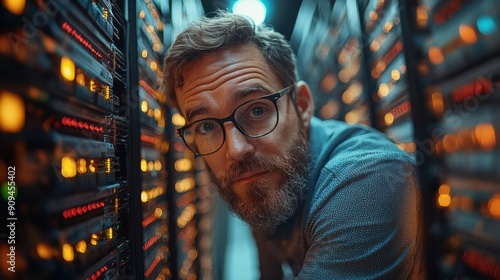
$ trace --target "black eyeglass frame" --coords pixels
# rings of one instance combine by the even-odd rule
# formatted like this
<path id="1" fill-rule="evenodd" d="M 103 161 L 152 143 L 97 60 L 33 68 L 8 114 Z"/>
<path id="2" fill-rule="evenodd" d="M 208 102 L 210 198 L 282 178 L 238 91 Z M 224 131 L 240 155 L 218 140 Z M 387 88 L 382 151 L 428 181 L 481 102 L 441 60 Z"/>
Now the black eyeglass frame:
<path id="1" fill-rule="evenodd" d="M 283 96 L 287 93 L 293 90 L 294 86 L 291 85 L 275 93 L 259 97 L 245 102 L 236 107 L 232 113 L 228 116 L 224 118 L 205 118 L 191 123 L 176 129 L 177 136 L 181 138 L 188 149 L 192 151 L 195 155 L 200 156 L 205 156 L 210 155 L 217 152 L 222 147 L 225 142 L 226 138 L 226 133 L 223 124 L 229 121 L 231 121 L 240 132 L 244 135 L 251 138 L 257 138 L 262 137 L 269 134 L 274 131 L 277 126 L 279 122 L 279 111 L 277 105 L 277 100 Z M 276 122 L 273 128 L 268 132 L 260 135 L 254 136 L 248 134 L 241 126 L 236 120 L 235 115 L 236 111 L 241 107 L 247 104 L 261 99 L 265 99 L 270 100 L 273 104 L 275 108 L 276 112 Z M 203 154 L 197 152 L 190 148 L 186 141 L 184 137 L 184 133 L 185 129 L 199 122 L 206 121 L 211 120 L 217 123 L 222 129 L 223 139 L 220 146 L 212 152 Z"/>

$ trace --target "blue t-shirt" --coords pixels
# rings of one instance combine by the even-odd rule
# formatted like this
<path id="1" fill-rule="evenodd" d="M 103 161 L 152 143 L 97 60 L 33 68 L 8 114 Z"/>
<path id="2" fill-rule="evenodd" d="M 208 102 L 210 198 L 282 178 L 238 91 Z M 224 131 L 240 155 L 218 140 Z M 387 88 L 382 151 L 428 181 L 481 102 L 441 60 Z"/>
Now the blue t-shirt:
<path id="1" fill-rule="evenodd" d="M 279 279 L 279 263 L 288 261 L 297 279 L 422 279 L 424 275 L 421 247 L 421 227 L 420 198 L 413 161 L 409 155 L 401 150 L 382 133 L 363 125 L 350 125 L 337 121 L 322 121 L 314 117 L 311 121 L 309 134 L 312 164 L 307 198 L 299 212 L 288 222 L 277 229 L 262 231 L 254 231 L 259 251 L 262 279 Z"/>

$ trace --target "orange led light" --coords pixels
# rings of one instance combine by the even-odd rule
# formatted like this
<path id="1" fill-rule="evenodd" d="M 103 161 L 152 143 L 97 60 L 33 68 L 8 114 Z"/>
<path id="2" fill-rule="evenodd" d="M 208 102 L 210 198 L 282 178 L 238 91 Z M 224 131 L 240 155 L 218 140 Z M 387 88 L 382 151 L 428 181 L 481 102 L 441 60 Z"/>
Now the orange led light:
<path id="1" fill-rule="evenodd" d="M 398 81 L 399 80 L 401 76 L 399 71 L 396 69 L 395 69 L 391 71 L 391 77 L 394 81 Z"/>
<path id="2" fill-rule="evenodd" d="M 16 133 L 20 132 L 23 128 L 25 123 L 25 105 L 23 100 L 20 96 L 10 92 L 6 91 L 2 91 L 0 94 L 0 131 L 7 133 Z"/>
<path id="3" fill-rule="evenodd" d="M 470 26 L 462 24 L 459 28 L 459 33 L 460 37 L 464 43 L 468 44 L 472 44 L 476 43 L 477 39 L 476 31 Z"/>
<path id="4" fill-rule="evenodd" d="M 17 15 L 21 15 L 22 14 L 24 10 L 26 5 L 26 1 L 24 0 L 3 0 L 2 3 L 5 9 L 12 13 L 13 14 Z"/>
<path id="5" fill-rule="evenodd" d="M 436 47 L 430 47 L 428 53 L 429 61 L 433 64 L 438 65 L 436 64 L 441 64 L 444 60 L 444 56 L 440 48 Z"/>
<path id="6" fill-rule="evenodd" d="M 387 96 L 389 92 L 389 88 L 387 84 L 383 83 L 381 84 L 380 85 L 378 91 L 378 96 L 381 98 L 383 98 Z"/>
<path id="7" fill-rule="evenodd" d="M 77 252 L 82 253 L 82 254 L 86 252 L 87 248 L 87 243 L 83 240 L 82 240 L 78 242 L 75 246 Z"/>
<path id="8" fill-rule="evenodd" d="M 339 111 L 339 106 L 337 102 L 333 100 L 331 100 L 324 104 L 320 111 L 321 116 L 326 119 L 329 119 L 335 117 L 335 116 Z"/>
<path id="9" fill-rule="evenodd" d="M 52 253 L 50 248 L 47 244 L 41 243 L 39 243 L 36 248 L 36 251 L 39 257 L 46 260 L 50 259 L 52 257 Z"/>
<path id="10" fill-rule="evenodd" d="M 388 126 L 392 125 L 394 121 L 394 115 L 390 112 L 389 112 L 385 114 L 384 119 L 385 124 Z"/>
<path id="11" fill-rule="evenodd" d="M 64 156 L 61 160 L 61 175 L 65 178 L 72 178 L 76 176 L 77 172 L 77 165 L 76 160 L 72 157 L 68 156 Z"/>
<path id="12" fill-rule="evenodd" d="M 351 111 L 346 114 L 344 118 L 346 122 L 350 124 L 357 123 L 360 121 L 362 116 L 357 112 L 355 112 Z"/>
<path id="13" fill-rule="evenodd" d="M 184 117 L 178 113 L 174 113 L 172 116 L 172 123 L 176 126 L 181 126 L 185 125 L 186 122 Z"/>
<path id="14" fill-rule="evenodd" d="M 76 70 L 74 62 L 69 58 L 67 57 L 63 57 L 61 58 L 60 69 L 61 75 L 65 80 L 69 81 L 73 81 L 75 78 L 76 74 Z"/>
<path id="15" fill-rule="evenodd" d="M 493 218 L 500 219 L 500 194 L 495 194 L 489 199 L 488 204 L 488 211 L 489 213 Z"/>
<path id="16" fill-rule="evenodd" d="M 431 107 L 433 110 L 435 114 L 440 115 L 444 112 L 444 103 L 442 95 L 438 92 L 434 92 L 431 96 Z"/>
<path id="17" fill-rule="evenodd" d="M 496 146 L 496 139 L 495 130 L 492 124 L 486 123 L 482 123 L 484 124 L 478 124 L 475 128 L 474 132 L 476 141 L 483 150 L 488 151 L 493 150 Z"/>
<path id="18" fill-rule="evenodd" d="M 427 25 L 428 17 L 428 13 L 426 7 L 422 6 L 418 6 L 416 12 L 416 20 L 417 24 L 421 27 L 423 27 Z"/>
<path id="19" fill-rule="evenodd" d="M 69 244 L 64 244 L 62 247 L 62 256 L 64 260 L 70 262 L 74 260 L 74 252 L 73 247 Z"/>

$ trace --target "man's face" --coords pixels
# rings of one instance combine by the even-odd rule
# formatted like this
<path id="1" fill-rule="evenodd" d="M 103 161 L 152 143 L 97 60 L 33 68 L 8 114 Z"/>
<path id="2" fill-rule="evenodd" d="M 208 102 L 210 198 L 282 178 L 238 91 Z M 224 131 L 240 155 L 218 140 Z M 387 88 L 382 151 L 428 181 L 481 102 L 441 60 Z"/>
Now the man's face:
<path id="1" fill-rule="evenodd" d="M 308 124 L 301 116 L 301 109 L 295 110 L 288 93 L 277 101 L 279 116 L 279 121 L 273 132 L 260 138 L 251 138 L 241 133 L 232 122 L 225 122 L 224 127 L 226 137 L 223 145 L 217 152 L 203 157 L 213 178 L 218 185 L 222 196 L 240 217 L 254 227 L 266 227 L 282 223 L 294 213 L 303 197 L 307 174 L 308 152 L 307 134 Z M 184 73 L 184 85 L 175 90 L 181 112 L 189 123 L 206 118 L 224 118 L 231 114 L 237 106 L 249 100 L 276 92 L 288 86 L 281 83 L 279 78 L 273 73 L 257 47 L 251 43 L 217 52 L 203 57 L 188 66 Z"/>

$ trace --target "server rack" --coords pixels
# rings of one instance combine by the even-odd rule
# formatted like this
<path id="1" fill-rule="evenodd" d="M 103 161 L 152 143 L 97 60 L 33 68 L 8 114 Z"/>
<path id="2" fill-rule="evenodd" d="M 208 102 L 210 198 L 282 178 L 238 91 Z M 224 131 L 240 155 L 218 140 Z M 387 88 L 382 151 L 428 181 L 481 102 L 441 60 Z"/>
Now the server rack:
<path id="1" fill-rule="evenodd" d="M 303 78 L 310 83 L 316 94 L 317 116 L 348 121 L 342 110 L 346 105 L 342 95 L 332 94 L 326 98 L 322 92 L 326 80 L 333 84 L 331 92 L 342 91 L 344 84 L 336 81 L 342 81 L 344 68 L 338 66 L 338 58 L 329 54 L 345 42 L 342 32 L 351 34 L 361 43 L 358 47 L 362 57 L 360 74 L 352 78 L 363 85 L 364 94 L 360 95 L 368 104 L 370 122 L 360 121 L 384 132 L 402 149 L 414 157 L 416 162 L 424 209 L 424 227 L 427 273 L 430 279 L 498 279 L 500 275 L 500 220 L 498 152 L 498 81 L 499 61 L 500 3 L 496 1 L 411 0 L 375 0 L 339 1 L 303 1 L 292 36 L 291 44 L 297 52 Z M 358 23 L 345 20 L 345 15 L 349 15 L 350 5 L 359 12 Z M 316 34 L 327 34 L 319 40 Z M 324 56 L 320 50 L 328 50 Z M 354 29 L 348 32 L 342 29 Z M 357 53 L 351 59 L 356 59 Z"/>
<path id="2" fill-rule="evenodd" d="M 420 94 L 423 96 L 429 112 L 428 140 L 433 144 L 428 151 L 431 155 L 434 174 L 437 181 L 433 196 L 436 209 L 434 239 L 439 241 L 435 262 L 430 266 L 441 277 L 460 277 L 470 279 L 500 279 L 500 224 L 498 144 L 498 111 L 499 105 L 498 92 L 500 48 L 500 3 L 496 1 L 432 1 L 422 0 L 409 4 L 407 9 L 415 38 L 421 38 L 415 46 Z"/>
<path id="3" fill-rule="evenodd" d="M 2 121 L 1 137 L 2 145 L 1 166 L 15 171 L 8 180 L 13 190 L 2 200 L 3 214 L 9 203 L 12 207 L 4 221 L 11 221 L 15 225 L 9 233 L 13 242 L 1 242 L 2 250 L 10 251 L 11 270 L 2 269 L 1 275 L 3 279 L 90 278 L 116 278 L 128 273 L 130 241 L 119 232 L 126 221 L 122 220 L 123 204 L 120 195 L 126 187 L 123 160 L 127 131 L 127 123 L 117 110 L 123 103 L 126 69 L 124 46 L 119 38 L 125 31 L 119 27 L 124 25 L 123 6 L 105 0 L 72 2 L 66 1 L 4 1 L 0 11 L 2 15 L 1 90 Z M 7 179 L 2 174 L 2 183 Z"/>
<path id="4" fill-rule="evenodd" d="M 180 116 L 167 107 L 166 97 L 161 91 L 163 56 L 178 31 L 202 14 L 201 4 L 197 0 L 175 1 L 138 0 L 134 1 L 89 0 L 6 1 L 0 5 L 0 168 L 2 220 L 12 224 L 11 229 L 0 230 L 0 250 L 2 257 L 1 279 L 196 279 L 205 273 L 208 277 L 212 274 L 211 265 L 200 266 L 198 255 L 198 224 L 205 216 L 197 213 L 202 202 L 212 203 L 213 196 L 200 197 L 198 180 L 203 172 L 173 133 Z M 213 264 L 211 246 L 204 251 L 205 260 Z M 212 239 L 211 224 L 207 225 L 201 235 Z M 3 261 L 5 256 L 11 259 L 12 265 Z"/>
<path id="5" fill-rule="evenodd" d="M 336 2 L 333 7 L 329 1 L 310 2 L 304 1 L 298 16 L 297 26 L 305 26 L 300 29 L 295 28 L 292 34 L 291 41 L 297 51 L 300 76 L 310 84 L 312 91 L 318 93 L 315 97 L 316 115 L 324 119 L 336 119 L 345 121 L 349 123 L 361 123 L 372 126 L 371 108 L 372 104 L 368 97 L 367 77 L 363 71 L 365 64 L 362 49 L 364 43 L 358 13 L 358 4 L 353 1 L 345 1 L 341 0 Z"/>
<path id="6" fill-rule="evenodd" d="M 139 151 L 140 159 L 131 161 L 136 168 L 140 166 L 140 187 L 130 192 L 134 198 L 134 205 L 138 205 L 137 201 L 140 197 L 141 207 L 137 208 L 135 215 L 139 214 L 141 229 L 135 231 L 135 237 L 140 240 L 141 246 L 136 246 L 134 256 L 139 259 L 135 264 L 143 274 L 144 279 L 172 278 L 172 258 L 169 247 L 169 220 L 167 188 L 168 187 L 167 156 L 169 144 L 167 140 L 168 134 L 166 130 L 166 96 L 159 91 L 163 75 L 161 69 L 162 62 L 161 58 L 166 50 L 163 40 L 163 34 L 164 26 L 158 4 L 153 1 L 138 0 L 133 2 L 129 6 L 130 21 L 129 50 L 131 65 L 134 69 L 129 78 L 131 95 L 136 102 L 131 102 L 130 104 L 135 125 L 130 134 L 130 140 L 140 140 L 140 146 L 132 143 L 130 149 L 133 153 L 131 158 L 136 158 Z M 138 118 L 134 116 L 138 114 Z"/>

